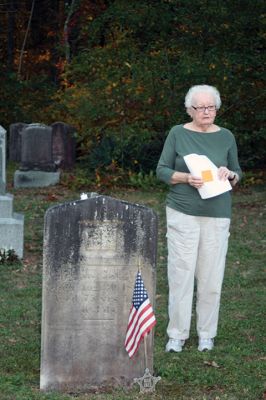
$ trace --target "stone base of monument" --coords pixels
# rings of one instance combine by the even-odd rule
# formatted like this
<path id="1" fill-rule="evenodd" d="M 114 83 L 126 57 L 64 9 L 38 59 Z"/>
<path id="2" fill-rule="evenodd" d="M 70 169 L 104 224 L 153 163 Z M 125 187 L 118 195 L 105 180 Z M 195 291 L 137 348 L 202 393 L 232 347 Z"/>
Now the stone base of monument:
<path id="1" fill-rule="evenodd" d="M 43 187 L 55 185 L 59 183 L 60 177 L 60 172 L 56 172 L 36 171 L 24 171 L 16 170 L 14 176 L 14 186 L 15 188 L 38 187 Z"/>
<path id="2" fill-rule="evenodd" d="M 0 218 L 2 218 L 11 217 L 13 212 L 13 195 L 9 194 L 4 194 L 6 195 L 0 195 Z"/>
<path id="3" fill-rule="evenodd" d="M 17 213 L 13 213 L 13 196 L 10 194 L 0 195 L 0 248 L 7 249 L 13 249 L 18 257 L 21 258 L 23 257 L 24 227 L 24 215 Z"/>

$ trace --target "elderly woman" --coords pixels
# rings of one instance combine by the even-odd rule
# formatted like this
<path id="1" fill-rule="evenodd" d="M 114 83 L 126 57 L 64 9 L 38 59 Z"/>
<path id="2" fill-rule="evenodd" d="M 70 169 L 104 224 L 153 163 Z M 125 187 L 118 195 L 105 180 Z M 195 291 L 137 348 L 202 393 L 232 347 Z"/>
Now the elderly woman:
<path id="1" fill-rule="evenodd" d="M 216 88 L 206 85 L 198 85 L 190 88 L 185 98 L 185 105 L 187 112 L 191 118 L 191 122 L 174 126 L 170 131 L 165 143 L 157 168 L 157 177 L 170 185 L 166 203 L 168 259 L 169 302 L 168 306 L 169 322 L 167 329 L 169 340 L 166 346 L 166 351 L 180 352 L 185 342 L 189 337 L 195 277 L 197 288 L 196 310 L 197 320 L 197 331 L 199 339 L 198 351 L 212 350 L 217 330 L 221 291 L 224 273 L 229 234 L 229 230 L 231 214 L 231 195 L 229 191 L 207 199 L 202 199 L 198 191 L 204 184 L 204 179 L 200 176 L 193 176 L 189 171 L 183 157 L 192 153 L 206 156 L 216 165 L 218 180 L 224 181 L 229 180 L 232 186 L 236 185 L 242 175 L 238 160 L 237 148 L 234 136 L 230 131 L 215 124 L 216 111 L 221 107 L 220 95 Z"/>

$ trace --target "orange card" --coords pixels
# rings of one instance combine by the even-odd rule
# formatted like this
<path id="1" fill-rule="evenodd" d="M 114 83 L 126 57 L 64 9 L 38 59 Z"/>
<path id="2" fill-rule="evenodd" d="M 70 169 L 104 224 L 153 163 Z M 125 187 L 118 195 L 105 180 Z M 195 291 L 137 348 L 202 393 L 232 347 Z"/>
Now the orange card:
<path id="1" fill-rule="evenodd" d="M 213 181 L 213 177 L 212 172 L 211 170 L 203 170 L 205 171 L 201 171 L 203 181 L 206 182 L 208 182 Z"/>

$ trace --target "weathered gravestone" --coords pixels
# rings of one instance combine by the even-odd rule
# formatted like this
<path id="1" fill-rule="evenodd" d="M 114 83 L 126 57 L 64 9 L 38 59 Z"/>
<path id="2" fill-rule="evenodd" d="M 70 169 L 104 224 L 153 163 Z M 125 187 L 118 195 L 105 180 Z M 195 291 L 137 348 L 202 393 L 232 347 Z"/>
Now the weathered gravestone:
<path id="1" fill-rule="evenodd" d="M 129 313 L 136 274 L 141 264 L 142 276 L 152 304 L 154 304 L 157 231 L 157 216 L 150 208 L 103 196 L 97 196 L 86 200 L 81 200 L 53 207 L 48 210 L 45 217 L 44 243 L 43 281 L 42 337 L 40 390 L 76 391 L 84 391 L 97 387 L 124 385 L 131 385 L 134 378 L 142 376 L 146 367 L 153 371 L 153 331 L 147 337 L 147 360 L 142 344 L 133 359 L 129 359 L 124 347 Z"/>
<path id="2" fill-rule="evenodd" d="M 57 167 L 64 169 L 69 169 L 73 168 L 75 161 L 75 128 L 66 123 L 60 122 L 56 122 L 51 125 L 52 131 L 52 154 L 53 160 Z"/>
<path id="3" fill-rule="evenodd" d="M 63 122 L 55 122 L 49 127 L 47 126 L 48 130 L 52 132 L 50 138 L 45 137 L 45 150 L 49 149 L 50 144 L 49 141 L 52 140 L 52 151 L 49 150 L 46 156 L 45 155 L 46 163 L 49 158 L 50 170 L 52 162 L 52 168 L 56 167 L 62 169 L 72 169 L 75 163 L 75 133 L 76 131 L 74 127 Z M 9 128 L 9 161 L 21 162 L 22 156 L 22 132 L 30 125 L 25 123 L 12 123 Z M 39 170 L 40 163 L 38 158 L 40 149 L 35 154 L 35 146 L 36 148 L 35 139 L 39 141 L 40 137 L 36 137 L 30 138 L 29 133 L 24 140 L 23 149 L 23 157 L 24 159 L 20 168 L 22 170 L 36 169 L 36 164 Z M 32 128 L 37 126 L 38 128 L 45 127 L 45 125 L 37 124 L 31 124 L 30 131 L 35 133 Z M 33 145 L 33 151 L 29 150 L 31 145 Z M 28 144 L 27 141 L 31 141 Z"/>
<path id="4" fill-rule="evenodd" d="M 24 219 L 23 215 L 17 213 L 13 213 L 13 195 L 6 193 L 6 130 L 0 125 L 0 249 L 4 249 L 7 250 L 11 249 L 15 250 L 16 254 L 21 258 L 23 257 L 23 250 L 24 228 Z"/>
<path id="5" fill-rule="evenodd" d="M 22 132 L 24 128 L 28 126 L 28 124 L 24 123 L 14 123 L 9 126 L 9 160 L 11 161 L 20 162 L 21 160 L 21 132 Z"/>
<path id="6" fill-rule="evenodd" d="M 20 170 L 30 170 L 55 171 L 56 168 L 52 158 L 52 131 L 51 127 L 44 125 L 35 123 L 37 124 L 30 124 L 22 130 L 21 135 L 22 144 L 21 151 L 21 161 Z"/>
<path id="7" fill-rule="evenodd" d="M 0 127 L 0 195 L 1 195 L 5 194 L 6 186 L 6 133 L 5 129 L 1 126 Z"/>
<path id="8" fill-rule="evenodd" d="M 30 124 L 24 128 L 21 133 L 21 161 L 19 170 L 15 171 L 14 180 L 14 185 L 16 188 L 21 187 L 40 187 L 52 185 L 59 183 L 60 173 L 56 171 L 56 166 L 52 157 L 52 128 L 48 126 L 40 124 Z"/>

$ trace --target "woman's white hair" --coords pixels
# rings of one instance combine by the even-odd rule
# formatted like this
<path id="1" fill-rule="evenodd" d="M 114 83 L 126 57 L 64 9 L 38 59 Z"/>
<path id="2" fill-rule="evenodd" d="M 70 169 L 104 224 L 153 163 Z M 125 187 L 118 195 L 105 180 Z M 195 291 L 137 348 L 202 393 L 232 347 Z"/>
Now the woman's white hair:
<path id="1" fill-rule="evenodd" d="M 195 85 L 190 88 L 185 97 L 185 108 L 189 108 L 193 106 L 193 100 L 195 95 L 203 92 L 211 94 L 213 96 L 215 103 L 216 109 L 219 109 L 221 105 L 221 100 L 219 91 L 214 87 L 213 86 L 205 85 Z"/>

